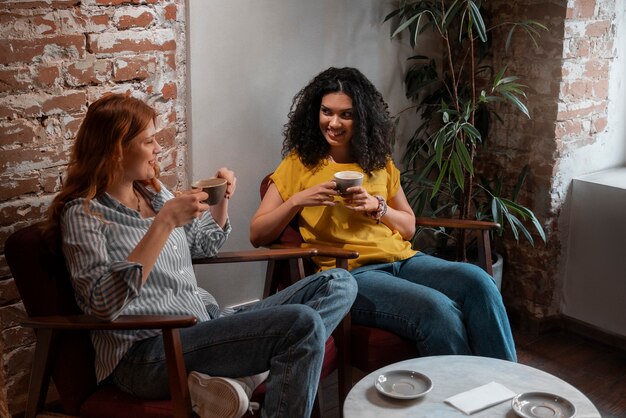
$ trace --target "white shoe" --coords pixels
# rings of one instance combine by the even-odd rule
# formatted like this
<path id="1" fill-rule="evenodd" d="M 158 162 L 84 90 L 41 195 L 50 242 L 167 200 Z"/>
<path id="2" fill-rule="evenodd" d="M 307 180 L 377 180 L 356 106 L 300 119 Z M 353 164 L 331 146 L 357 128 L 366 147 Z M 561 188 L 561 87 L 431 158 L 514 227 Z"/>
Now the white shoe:
<path id="1" fill-rule="evenodd" d="M 266 380 L 269 374 L 269 371 L 267 371 L 256 375 L 238 378 L 234 379 L 241 384 L 249 399 L 251 398 L 252 394 L 257 387 Z"/>
<path id="2" fill-rule="evenodd" d="M 247 410 L 255 410 L 259 408 L 258 403 L 250 403 L 249 400 L 255 388 L 266 379 L 269 372 L 265 372 L 258 375 L 234 379 L 222 377 L 213 377 L 193 370 L 188 377 L 188 382 L 193 410 L 202 418 L 239 418 L 245 414 Z"/>

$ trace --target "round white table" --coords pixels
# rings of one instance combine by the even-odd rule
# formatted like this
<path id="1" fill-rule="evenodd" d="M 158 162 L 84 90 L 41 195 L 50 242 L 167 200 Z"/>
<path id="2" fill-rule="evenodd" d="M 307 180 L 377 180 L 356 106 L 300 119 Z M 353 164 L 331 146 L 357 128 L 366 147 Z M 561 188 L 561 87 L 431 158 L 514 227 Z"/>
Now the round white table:
<path id="1" fill-rule="evenodd" d="M 469 417 L 444 401 L 448 397 L 494 381 L 499 383 L 516 393 L 536 391 L 553 393 L 571 401 L 576 406 L 576 418 L 601 418 L 600 413 L 587 397 L 571 385 L 555 376 L 534 368 L 517 363 L 484 357 L 468 356 L 431 356 L 407 360 L 390 365 L 371 373 L 362 379 L 351 389 L 344 403 L 344 418 L 366 418 L 421 417 L 425 418 L 450 417 Z M 400 400 L 388 397 L 379 393 L 374 386 L 375 379 L 381 374 L 393 370 L 413 370 L 429 376 L 433 383 L 433 389 L 422 397 L 411 400 Z M 512 409 L 510 400 L 470 415 L 473 418 L 519 418 Z"/>

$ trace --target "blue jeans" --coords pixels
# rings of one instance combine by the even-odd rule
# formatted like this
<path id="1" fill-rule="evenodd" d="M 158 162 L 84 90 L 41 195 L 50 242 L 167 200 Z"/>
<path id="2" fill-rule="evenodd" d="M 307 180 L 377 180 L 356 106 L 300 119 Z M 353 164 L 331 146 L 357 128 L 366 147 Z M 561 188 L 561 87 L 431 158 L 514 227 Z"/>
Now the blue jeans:
<path id="1" fill-rule="evenodd" d="M 418 351 L 422 356 L 455 354 L 464 355 L 476 355 L 516 361 L 515 347 L 510 327 L 500 294 L 492 278 L 482 269 L 472 264 L 448 261 L 420 253 L 408 259 L 392 263 L 364 266 L 351 271 L 358 284 L 358 295 L 352 309 L 352 323 L 383 328 L 415 342 Z"/>
<path id="2" fill-rule="evenodd" d="M 192 327 L 180 329 L 181 339 L 187 371 L 197 371 L 215 376 L 238 377 L 253 375 L 270 370 L 261 417 L 306 417 L 310 416 L 318 386 L 325 347 L 325 341 L 349 310 L 356 296 L 357 288 L 354 278 L 346 270 L 332 269 L 308 277 L 278 293 L 230 315 L 200 323 Z M 144 398 L 169 398 L 169 389 L 162 337 L 153 337 L 134 344 L 112 374 L 112 380 L 123 390 Z"/>

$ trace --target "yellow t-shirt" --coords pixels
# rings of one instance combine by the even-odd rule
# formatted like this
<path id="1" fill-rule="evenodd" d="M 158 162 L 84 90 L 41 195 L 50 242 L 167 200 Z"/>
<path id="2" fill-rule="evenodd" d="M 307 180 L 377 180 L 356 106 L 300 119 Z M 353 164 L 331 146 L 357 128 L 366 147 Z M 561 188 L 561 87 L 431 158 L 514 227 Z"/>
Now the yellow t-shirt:
<path id="1" fill-rule="evenodd" d="M 319 245 L 340 247 L 359 252 L 360 256 L 354 260 L 349 260 L 349 269 L 371 264 L 397 261 L 412 257 L 416 252 L 408 241 L 404 240 L 398 231 L 393 231 L 383 223 L 379 223 L 363 214 L 346 208 L 342 203 L 342 197 L 336 197 L 338 204 L 332 207 L 320 206 L 302 208 L 299 216 L 299 228 L 305 243 L 311 246 Z M 308 169 L 295 154 L 291 154 L 281 162 L 271 177 L 284 201 L 300 191 L 332 179 L 335 172 L 346 170 L 364 172 L 357 163 L 338 163 L 331 161 L 322 162 L 315 170 Z M 365 174 L 363 185 L 370 195 L 381 195 L 386 201 L 396 195 L 400 187 L 400 172 L 390 159 L 384 169 L 376 170 L 370 175 Z M 334 259 L 317 257 L 316 262 L 322 270 L 336 266 Z"/>

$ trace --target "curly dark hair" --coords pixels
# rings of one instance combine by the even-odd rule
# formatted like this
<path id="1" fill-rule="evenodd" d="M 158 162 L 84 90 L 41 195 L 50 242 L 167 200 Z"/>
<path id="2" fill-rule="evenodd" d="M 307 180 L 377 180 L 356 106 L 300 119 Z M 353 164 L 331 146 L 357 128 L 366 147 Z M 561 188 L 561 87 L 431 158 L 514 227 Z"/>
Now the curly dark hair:
<path id="1" fill-rule="evenodd" d="M 350 142 L 352 158 L 368 174 L 375 170 L 384 168 L 392 153 L 391 138 L 393 134 L 393 123 L 388 111 L 388 107 L 381 94 L 369 80 L 356 68 L 337 68 L 331 67 L 317 75 L 300 91 L 294 97 L 288 117 L 289 121 L 284 126 L 283 132 L 284 138 L 282 150 L 283 158 L 292 152 L 297 154 L 304 165 L 310 168 L 317 167 L 322 160 L 328 157 L 330 146 L 325 139 L 319 127 L 319 113 L 323 96 L 329 93 L 341 92 L 352 98 L 353 110 L 353 136 Z"/>

